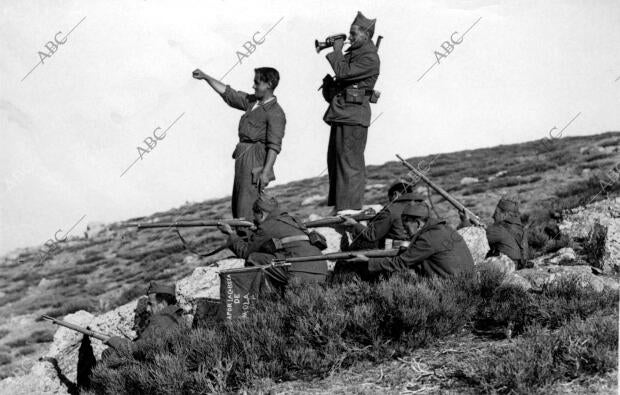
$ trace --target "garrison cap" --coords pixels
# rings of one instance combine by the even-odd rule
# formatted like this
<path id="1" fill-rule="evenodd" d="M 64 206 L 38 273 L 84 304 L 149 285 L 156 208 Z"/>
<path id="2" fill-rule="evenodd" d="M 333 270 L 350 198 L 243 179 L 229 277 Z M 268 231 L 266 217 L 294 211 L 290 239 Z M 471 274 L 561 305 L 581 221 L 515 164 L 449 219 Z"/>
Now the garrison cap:
<path id="1" fill-rule="evenodd" d="M 149 287 L 147 291 L 147 295 L 152 294 L 168 294 L 174 296 L 175 296 L 175 286 L 173 283 L 172 285 L 160 283 L 153 281 L 149 284 Z"/>
<path id="2" fill-rule="evenodd" d="M 272 196 L 264 192 L 263 191 L 253 205 L 253 211 L 257 212 L 258 211 L 262 211 L 269 212 L 273 211 L 278 208 L 278 201 Z"/>
<path id="3" fill-rule="evenodd" d="M 360 27 L 362 29 L 368 32 L 369 37 L 373 36 L 375 27 L 376 19 L 369 19 L 364 16 L 359 10 L 358 12 L 352 24 L 352 25 L 356 25 Z"/>
<path id="4" fill-rule="evenodd" d="M 428 205 L 423 202 L 415 202 L 415 201 L 408 204 L 403 211 L 401 215 L 403 217 L 407 216 L 412 217 L 418 217 L 423 219 L 427 219 L 430 215 L 430 211 Z"/>

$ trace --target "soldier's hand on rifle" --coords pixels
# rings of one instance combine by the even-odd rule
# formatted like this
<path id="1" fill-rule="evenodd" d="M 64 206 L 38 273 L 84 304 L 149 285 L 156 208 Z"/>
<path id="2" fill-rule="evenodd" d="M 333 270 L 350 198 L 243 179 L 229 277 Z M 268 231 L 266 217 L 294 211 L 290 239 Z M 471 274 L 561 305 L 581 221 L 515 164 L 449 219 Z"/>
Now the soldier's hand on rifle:
<path id="1" fill-rule="evenodd" d="M 197 69 L 193 71 L 193 78 L 200 80 L 202 79 L 206 79 L 206 74 L 199 69 Z"/>
<path id="2" fill-rule="evenodd" d="M 354 219 L 350 217 L 348 217 L 344 216 L 346 217 L 341 217 L 344 221 L 341 225 L 345 227 L 351 227 L 359 223 Z"/>
<path id="3" fill-rule="evenodd" d="M 342 39 L 336 39 L 334 42 L 333 46 L 333 50 L 341 52 L 343 48 L 344 44 L 344 40 Z"/>
<path id="4" fill-rule="evenodd" d="M 472 226 L 472 223 L 467 212 L 464 209 L 463 211 L 459 211 L 459 215 L 461 222 L 459 226 L 459 228 L 461 227 L 465 227 Z"/>
<path id="5" fill-rule="evenodd" d="M 221 223 L 218 225 L 218 229 L 223 233 L 228 235 L 232 235 L 234 232 L 231 226 L 227 223 Z"/>

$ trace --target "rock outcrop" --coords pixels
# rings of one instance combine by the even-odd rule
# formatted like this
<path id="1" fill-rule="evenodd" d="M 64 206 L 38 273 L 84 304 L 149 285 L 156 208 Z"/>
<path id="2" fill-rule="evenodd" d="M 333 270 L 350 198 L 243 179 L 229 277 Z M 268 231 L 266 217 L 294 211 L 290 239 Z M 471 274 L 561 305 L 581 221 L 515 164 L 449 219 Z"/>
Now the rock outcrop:
<path id="1" fill-rule="evenodd" d="M 52 362 L 48 361 L 38 361 L 32 367 L 29 374 L 16 377 L 10 377 L 0 381 L 0 394 L 23 395 L 44 394 L 69 395 L 67 387 L 62 383 L 56 370 Z"/>
<path id="2" fill-rule="evenodd" d="M 475 226 L 463 227 L 457 231 L 464 239 L 472 255 L 475 265 L 478 265 L 483 262 L 490 248 L 488 242 L 484 228 Z"/>
<path id="3" fill-rule="evenodd" d="M 620 272 L 620 197 L 616 197 L 592 203 L 584 207 L 579 207 L 571 210 L 564 215 L 564 220 L 559 226 L 562 233 L 566 234 L 572 239 L 585 240 L 589 239 L 595 227 L 599 226 L 604 228 L 604 239 L 602 242 L 602 254 L 599 265 L 602 270 L 607 273 L 616 273 Z"/>
<path id="4" fill-rule="evenodd" d="M 218 261 L 217 267 L 197 267 L 190 276 L 180 280 L 176 283 L 177 303 L 182 307 L 186 314 L 194 314 L 197 299 L 203 298 L 216 299 L 220 299 L 220 282 L 219 271 L 240 268 L 244 266 L 244 259 L 232 258 Z"/>

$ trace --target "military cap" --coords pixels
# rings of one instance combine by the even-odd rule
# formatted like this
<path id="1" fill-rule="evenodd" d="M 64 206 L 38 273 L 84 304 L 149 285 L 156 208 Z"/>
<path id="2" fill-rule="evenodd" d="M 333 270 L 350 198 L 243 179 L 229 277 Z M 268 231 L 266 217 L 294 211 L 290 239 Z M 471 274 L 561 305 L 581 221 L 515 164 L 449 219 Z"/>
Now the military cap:
<path id="1" fill-rule="evenodd" d="M 149 287 L 147 291 L 147 295 L 152 294 L 168 294 L 174 296 L 175 296 L 175 286 L 174 284 L 170 285 L 156 282 L 152 281 L 149 285 Z"/>
<path id="2" fill-rule="evenodd" d="M 352 24 L 352 25 L 356 25 L 360 27 L 362 29 L 368 32 L 369 36 L 372 36 L 374 33 L 376 19 L 369 19 L 364 16 L 359 10 L 358 12 Z"/>
<path id="3" fill-rule="evenodd" d="M 430 215 L 430 211 L 428 205 L 422 202 L 415 202 L 415 201 L 408 204 L 404 209 L 401 215 L 402 216 L 418 217 L 423 219 L 427 219 Z"/>
<path id="4" fill-rule="evenodd" d="M 264 192 L 259 195 L 258 199 L 254 202 L 253 207 L 253 211 L 261 211 L 270 212 L 278 208 L 278 201 L 272 196 Z"/>

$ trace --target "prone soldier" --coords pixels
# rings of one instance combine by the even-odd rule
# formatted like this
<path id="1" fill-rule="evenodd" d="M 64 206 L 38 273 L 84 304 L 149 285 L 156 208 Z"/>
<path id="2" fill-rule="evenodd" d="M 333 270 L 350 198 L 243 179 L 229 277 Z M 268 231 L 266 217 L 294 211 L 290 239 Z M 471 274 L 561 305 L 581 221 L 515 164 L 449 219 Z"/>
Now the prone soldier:
<path id="1" fill-rule="evenodd" d="M 424 276 L 431 276 L 448 277 L 473 271 L 474 265 L 473 259 L 465 241 L 456 231 L 447 225 L 445 220 L 430 218 L 430 212 L 426 203 L 412 202 L 404 209 L 401 217 L 404 227 L 411 239 L 408 248 L 395 257 L 379 258 L 370 258 L 359 255 L 351 261 L 366 262 L 369 275 L 384 274 L 412 269 L 418 274 Z"/>
<path id="2" fill-rule="evenodd" d="M 493 217 L 494 223 L 490 225 L 486 228 L 486 234 L 490 249 L 486 257 L 497 256 L 501 253 L 507 256 L 515 262 L 517 269 L 526 268 L 529 252 L 527 232 L 521 221 L 518 203 L 516 199 L 504 196 L 499 201 L 494 212 Z M 471 225 L 466 214 L 461 213 L 461 223 L 460 227 Z"/>
<path id="3" fill-rule="evenodd" d="M 148 302 L 147 303 L 147 310 L 151 315 L 148 322 L 142 331 L 138 333 L 138 337 L 132 342 L 130 340 L 117 336 L 113 336 L 106 342 L 110 347 L 104 350 L 102 354 L 102 361 L 105 363 L 110 363 L 121 354 L 127 354 L 132 352 L 135 346 L 134 342 L 151 341 L 161 336 L 161 334 L 175 329 L 180 325 L 182 318 L 182 310 L 177 304 L 174 285 L 168 285 L 155 282 L 151 282 L 147 291 Z"/>
<path id="4" fill-rule="evenodd" d="M 256 230 L 251 233 L 247 241 L 235 234 L 232 228 L 227 224 L 220 225 L 219 229 L 224 233 L 229 235 L 228 244 L 235 255 L 246 260 L 246 266 L 262 266 L 271 264 L 274 259 L 321 255 L 321 250 L 326 248 L 325 239 L 316 232 L 309 232 L 301 221 L 280 209 L 277 200 L 263 192 L 253 204 L 253 213 Z M 291 276 L 298 278 L 303 282 L 324 282 L 327 275 L 327 264 L 326 260 L 307 262 L 293 262 L 288 269 L 272 267 L 269 271 L 282 271 L 276 276 L 285 284 Z"/>
<path id="5" fill-rule="evenodd" d="M 401 217 L 404 209 L 412 202 L 424 202 L 425 196 L 412 192 L 413 184 L 400 180 L 391 185 L 388 191 L 388 198 L 389 202 L 375 217 L 368 221 L 368 225 L 364 226 L 351 217 L 346 217 L 343 226 L 351 231 L 353 241 L 347 250 L 358 250 L 368 248 L 378 248 L 387 249 L 403 247 L 407 246 L 410 238 L 407 233 L 403 225 Z"/>

